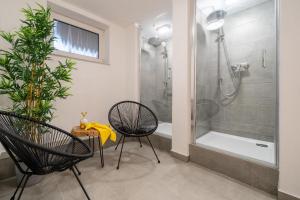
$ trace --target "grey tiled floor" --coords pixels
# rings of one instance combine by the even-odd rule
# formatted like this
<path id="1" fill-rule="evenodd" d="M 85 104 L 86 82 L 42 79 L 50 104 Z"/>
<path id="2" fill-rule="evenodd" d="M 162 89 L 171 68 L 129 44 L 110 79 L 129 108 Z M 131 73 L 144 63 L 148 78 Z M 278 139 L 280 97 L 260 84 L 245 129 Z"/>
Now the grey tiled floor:
<path id="1" fill-rule="evenodd" d="M 274 200 L 274 197 L 235 181 L 222 176 L 192 163 L 186 163 L 175 159 L 165 152 L 157 151 L 162 162 L 158 165 L 150 147 L 146 146 L 140 149 L 138 143 L 127 143 L 124 148 L 124 152 L 120 170 L 115 169 L 117 162 L 119 151 L 115 151 L 111 148 L 105 150 L 105 168 L 100 168 L 98 153 L 92 158 L 78 165 L 82 172 L 81 179 L 86 187 L 88 192 L 93 200 Z M 81 189 L 70 171 L 64 171 L 66 172 L 49 175 L 39 184 L 25 189 L 22 200 L 84 200 L 85 198 Z M 10 198 L 15 186 L 15 179 L 10 181 L 0 182 L 0 200 L 6 200 Z"/>

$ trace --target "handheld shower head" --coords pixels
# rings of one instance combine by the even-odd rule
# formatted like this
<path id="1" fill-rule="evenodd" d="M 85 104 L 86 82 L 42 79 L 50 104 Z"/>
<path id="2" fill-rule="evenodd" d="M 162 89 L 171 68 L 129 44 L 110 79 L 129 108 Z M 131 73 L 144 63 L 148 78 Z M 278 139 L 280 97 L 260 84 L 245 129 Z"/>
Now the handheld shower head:
<path id="1" fill-rule="evenodd" d="M 225 21 L 226 11 L 222 10 L 217 10 L 215 11 L 214 11 L 208 15 L 206 19 L 207 19 L 207 28 L 206 26 L 207 30 L 208 30 L 212 31 L 220 29 L 224 24 Z"/>
<path id="2" fill-rule="evenodd" d="M 152 37 L 148 39 L 148 43 L 153 46 L 156 47 L 160 46 L 162 42 L 160 38 L 156 37 Z"/>

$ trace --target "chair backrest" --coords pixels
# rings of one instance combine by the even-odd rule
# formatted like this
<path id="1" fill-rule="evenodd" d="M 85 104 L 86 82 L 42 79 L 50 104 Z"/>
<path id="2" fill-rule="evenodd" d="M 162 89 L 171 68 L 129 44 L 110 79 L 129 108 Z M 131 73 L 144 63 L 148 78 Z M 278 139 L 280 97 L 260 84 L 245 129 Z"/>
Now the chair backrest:
<path id="1" fill-rule="evenodd" d="M 117 132 L 130 136 L 144 136 L 152 134 L 157 129 L 158 123 L 157 117 L 155 115 L 152 110 L 151 110 L 146 106 L 140 103 L 132 101 L 122 101 L 112 106 L 110 110 L 108 115 L 108 119 L 111 125 Z"/>
<path id="2" fill-rule="evenodd" d="M 0 111 L 0 141 L 4 147 L 21 171 L 24 172 L 24 168 L 20 168 L 19 161 L 23 162 L 30 170 L 36 174 L 42 174 L 46 173 L 44 168 L 50 167 L 54 161 L 63 163 L 65 158 L 63 154 L 55 153 L 63 149 L 71 149 L 66 146 L 73 140 L 70 136 L 61 133 L 60 130 L 55 129 L 51 126 L 37 121 L 8 112 Z M 54 150 L 50 151 L 52 147 Z"/>

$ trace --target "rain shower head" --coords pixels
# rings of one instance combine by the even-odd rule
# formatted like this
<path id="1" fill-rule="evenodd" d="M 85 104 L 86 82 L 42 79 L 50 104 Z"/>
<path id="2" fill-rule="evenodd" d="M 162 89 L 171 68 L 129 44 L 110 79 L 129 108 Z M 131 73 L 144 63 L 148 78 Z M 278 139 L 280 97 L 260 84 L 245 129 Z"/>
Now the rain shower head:
<path id="1" fill-rule="evenodd" d="M 152 37 L 148 39 L 148 43 L 153 46 L 156 47 L 160 46 L 162 42 L 160 38 L 158 37 Z"/>
<path id="2" fill-rule="evenodd" d="M 225 19 L 226 13 L 227 15 L 226 11 L 222 10 L 217 10 L 215 11 L 214 11 L 207 16 L 207 30 L 213 31 L 218 29 L 222 27 L 224 25 Z"/>

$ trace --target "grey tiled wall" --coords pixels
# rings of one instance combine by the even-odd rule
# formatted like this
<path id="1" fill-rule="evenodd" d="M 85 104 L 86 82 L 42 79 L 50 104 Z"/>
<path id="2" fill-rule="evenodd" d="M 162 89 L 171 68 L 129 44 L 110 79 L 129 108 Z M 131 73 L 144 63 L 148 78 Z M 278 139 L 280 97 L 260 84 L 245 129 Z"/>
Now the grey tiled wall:
<path id="1" fill-rule="evenodd" d="M 141 59 L 141 102 L 151 108 L 157 116 L 159 121 L 171 123 L 172 111 L 171 112 L 172 104 L 172 85 L 171 75 L 169 76 L 167 89 L 165 89 L 164 82 L 164 62 L 162 54 L 163 50 L 163 46 L 155 47 L 148 44 L 146 40 L 142 42 Z M 169 40 L 167 44 L 168 58 L 169 63 L 168 67 L 171 68 L 171 59 L 172 55 L 171 46 L 171 40 Z M 169 74 L 171 74 L 171 70 L 169 70 Z"/>
<path id="2" fill-rule="evenodd" d="M 243 11 L 226 16 L 225 21 L 224 30 L 230 57 L 233 64 L 237 63 L 246 62 L 250 64 L 249 72 L 243 75 L 242 82 L 238 95 L 229 105 L 225 106 L 221 105 L 216 97 L 217 83 L 217 52 L 216 33 L 208 32 L 198 23 L 197 80 L 197 108 L 198 116 L 197 127 L 199 136 L 211 130 L 246 137 L 270 141 L 274 141 L 276 114 L 276 35 L 275 10 L 274 0 L 271 0 L 264 3 Z M 229 93 L 232 89 L 232 83 L 225 63 L 224 53 L 222 56 L 221 72 L 224 84 Z M 211 100 L 209 106 L 219 111 L 212 116 L 206 118 L 200 117 L 211 113 L 207 106 L 203 104 L 203 100 Z M 266 57 L 266 68 L 262 67 L 262 52 L 265 48 L 267 52 Z"/>

